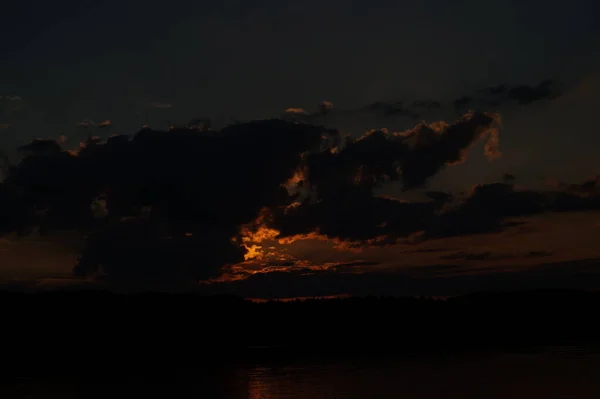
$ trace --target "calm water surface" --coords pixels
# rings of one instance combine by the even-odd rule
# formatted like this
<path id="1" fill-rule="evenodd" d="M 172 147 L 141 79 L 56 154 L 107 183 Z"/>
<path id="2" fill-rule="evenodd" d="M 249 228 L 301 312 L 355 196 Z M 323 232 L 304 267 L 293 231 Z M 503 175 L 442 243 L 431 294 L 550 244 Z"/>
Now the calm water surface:
<path id="1" fill-rule="evenodd" d="M 38 399 L 47 398 L 81 399 L 134 398 L 226 398 L 273 399 L 296 398 L 308 399 L 359 398 L 395 398 L 399 399 L 418 398 L 424 399 L 435 398 L 510 398 L 514 399 L 551 398 L 600 398 L 600 352 L 573 348 L 553 348 L 535 352 L 521 352 L 462 356 L 442 355 L 395 359 L 379 359 L 346 361 L 300 361 L 284 364 L 249 364 L 209 370 L 201 369 L 187 369 L 178 371 L 167 377 L 158 373 L 150 375 L 134 371 L 125 375 L 93 372 L 53 379 L 23 376 L 19 378 L 4 379 L 0 386 L 0 399 L 23 398 Z"/>

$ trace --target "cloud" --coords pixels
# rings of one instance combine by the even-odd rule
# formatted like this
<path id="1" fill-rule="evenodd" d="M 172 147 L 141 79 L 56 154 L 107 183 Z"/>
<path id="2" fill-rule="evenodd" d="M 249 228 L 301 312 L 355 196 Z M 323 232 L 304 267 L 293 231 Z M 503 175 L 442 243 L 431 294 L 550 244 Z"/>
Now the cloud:
<path id="1" fill-rule="evenodd" d="M 93 120 L 89 119 L 84 119 L 76 124 L 77 126 L 85 128 L 92 127 L 96 127 L 97 125 Z"/>
<path id="2" fill-rule="evenodd" d="M 545 100 L 551 100 L 560 96 L 560 92 L 558 88 L 556 88 L 556 82 L 550 80 L 546 80 L 537 85 L 538 86 L 522 85 L 514 86 L 508 90 L 508 96 L 511 100 L 515 100 L 520 104 L 530 104 L 536 101 Z"/>
<path id="3" fill-rule="evenodd" d="M 20 96 L 0 96 L 0 99 L 2 99 L 10 101 L 21 101 L 22 99 L 22 97 Z"/>
<path id="4" fill-rule="evenodd" d="M 105 140 L 90 136 L 77 152 L 65 151 L 57 140 L 36 140 L 20 148 L 23 160 L 10 168 L 0 188 L 0 232 L 27 232 L 34 228 L 43 232 L 76 228 L 88 235 L 75 274 L 101 279 L 163 281 L 212 279 L 226 266 L 246 262 L 292 261 L 301 266 L 298 259 L 270 259 L 267 241 L 279 241 L 280 245 L 304 239 L 330 240 L 339 250 L 358 251 L 367 247 L 383 247 L 416 241 L 499 231 L 515 223 L 515 218 L 555 211 L 600 209 L 600 194 L 597 177 L 576 185 L 560 183 L 546 192 L 520 189 L 504 176 L 503 182 L 477 185 L 465 197 L 432 190 L 426 192 L 427 200 L 412 202 L 374 195 L 377 189 L 396 184 L 404 191 L 425 188 L 429 180 L 442 170 L 465 161 L 469 150 L 478 142 L 485 141 L 485 155 L 492 159 L 499 157 L 499 114 L 469 111 L 453 122 L 422 122 L 403 132 L 372 130 L 357 138 L 344 137 L 336 130 L 294 120 L 262 120 L 232 125 L 219 130 L 211 130 L 209 118 L 196 118 L 184 126 L 161 131 L 145 128 L 131 136 L 115 135 Z M 333 105 L 325 101 L 310 116 L 315 119 L 334 111 Z M 109 126 L 110 120 L 98 124 L 86 119 L 86 126 Z"/>
<path id="5" fill-rule="evenodd" d="M 600 195 L 600 175 L 596 175 L 589 178 L 582 183 L 568 184 L 561 182 L 557 183 L 558 188 L 567 193 L 575 196 L 582 197 L 591 197 Z"/>
<path id="6" fill-rule="evenodd" d="M 436 192 L 430 196 L 431 202 L 409 202 L 366 195 L 364 191 L 346 191 L 338 197 L 322 198 L 315 202 L 308 201 L 282 211 L 272 213 L 271 217 L 263 218 L 261 228 L 270 231 L 269 238 L 287 242 L 306 239 L 330 239 L 339 249 L 356 249 L 394 245 L 399 243 L 410 244 L 434 239 L 499 232 L 521 223 L 520 219 L 549 212 L 600 210 L 600 194 L 579 193 L 569 193 L 568 189 L 539 191 L 516 188 L 513 183 L 500 182 L 488 184 L 477 185 L 463 198 L 455 197 Z M 490 253 L 469 254 L 470 257 L 491 258 L 495 256 Z M 546 256 L 535 251 L 520 257 Z M 341 189 L 336 187 L 335 192 Z"/>
<path id="7" fill-rule="evenodd" d="M 323 296 L 328 295 L 341 295 L 364 296 L 372 295 L 389 296 L 450 296 L 489 291 L 493 292 L 510 290 L 543 289 L 596 289 L 600 281 L 600 259 L 593 258 L 567 262 L 545 263 L 535 267 L 515 268 L 508 270 L 495 270 L 474 273 L 460 265 L 433 265 L 413 268 L 402 272 L 339 273 L 333 270 L 317 271 L 307 274 L 300 271 L 265 273 L 256 274 L 246 279 L 213 285 L 207 288 L 209 293 L 233 293 L 245 297 L 263 297 L 265 293 L 274 298 Z"/>
<path id="8" fill-rule="evenodd" d="M 168 109 L 173 107 L 173 105 L 169 103 L 155 102 L 151 103 L 150 102 L 150 107 L 161 109 Z"/>
<path id="9" fill-rule="evenodd" d="M 429 100 L 423 101 L 415 100 L 412 104 L 413 107 L 421 108 L 436 109 L 442 108 L 441 102 L 433 100 Z"/>
<path id="10" fill-rule="evenodd" d="M 16 125 L 23 118 L 23 113 L 26 109 L 25 104 L 20 96 L 0 96 L 0 130 L 7 129 Z"/>
<path id="11" fill-rule="evenodd" d="M 285 110 L 285 113 L 298 115 L 307 115 L 308 113 L 308 112 L 301 108 L 289 108 Z"/>
<path id="12" fill-rule="evenodd" d="M 547 79 L 536 85 L 520 84 L 511 86 L 504 84 L 487 87 L 470 94 L 464 94 L 452 101 L 452 107 L 461 115 L 470 110 L 485 110 L 496 109 L 500 106 L 512 104 L 525 105 L 544 100 L 554 100 L 562 95 L 561 85 L 558 81 Z M 441 101 L 429 99 L 408 101 L 400 100 L 378 100 L 361 107 L 352 109 L 335 109 L 330 101 L 323 101 L 314 112 L 310 112 L 303 108 L 295 107 L 287 108 L 282 115 L 283 119 L 301 121 L 307 123 L 316 123 L 322 118 L 332 114 L 355 115 L 372 114 L 383 118 L 396 117 L 404 117 L 415 121 L 444 107 Z"/>
<path id="13" fill-rule="evenodd" d="M 502 180 L 506 183 L 514 182 L 516 180 L 516 176 L 513 175 L 509 173 L 504 173 L 503 176 Z"/>
<path id="14" fill-rule="evenodd" d="M 318 108 L 317 113 L 321 114 L 322 115 L 326 115 L 330 113 L 331 113 L 334 108 L 334 106 L 332 102 L 330 101 L 322 101 Z"/>
<path id="15" fill-rule="evenodd" d="M 62 149 L 60 145 L 56 140 L 50 139 L 34 139 L 33 141 L 26 145 L 19 147 L 19 151 L 28 155 L 39 158 L 47 156 L 51 157 L 57 155 L 61 153 Z"/>
<path id="16" fill-rule="evenodd" d="M 342 150 L 336 153 L 324 152 L 307 157 L 308 179 L 321 195 L 326 195 L 327 186 L 344 184 L 349 187 L 361 187 L 369 191 L 387 181 L 400 181 L 405 189 L 421 187 L 433 176 L 447 166 L 463 162 L 466 158 L 469 148 L 480 139 L 488 139 L 486 154 L 495 156 L 498 152 L 498 135 L 497 126 L 500 121 L 500 116 L 496 114 L 471 112 L 464 115 L 453 123 L 437 122 L 428 124 L 423 122 L 404 132 L 390 133 L 385 130 L 371 131 L 357 139 L 349 139 Z M 342 182 L 325 181 L 331 172 L 336 180 L 342 176 Z M 323 168 L 328 174 L 319 173 Z"/>
<path id="17" fill-rule="evenodd" d="M 531 258 L 549 257 L 553 254 L 551 252 L 541 251 L 531 251 L 521 254 L 494 253 L 490 251 L 478 252 L 477 253 L 471 252 L 460 251 L 447 255 L 441 256 L 440 259 L 451 260 L 476 261 L 488 261 L 509 260 Z"/>
<path id="18" fill-rule="evenodd" d="M 462 112 L 466 109 L 494 107 L 511 104 L 526 105 L 545 100 L 553 100 L 561 96 L 562 93 L 561 84 L 554 80 L 545 80 L 536 85 L 522 84 L 511 86 L 503 84 L 492 86 L 477 90 L 476 93 L 469 95 L 464 95 L 456 99 L 453 104 L 457 111 Z"/>
<path id="19" fill-rule="evenodd" d="M 356 139 L 349 139 L 339 147 L 335 145 L 335 151 L 319 151 L 305 155 L 294 180 L 300 193 L 295 205 L 279 209 L 271 209 L 269 217 L 263 217 L 253 231 L 270 231 L 269 239 L 276 238 L 285 242 L 292 242 L 299 239 L 333 239 L 338 247 L 347 249 L 371 246 L 386 246 L 396 244 L 399 238 L 405 238 L 426 228 L 438 219 L 437 214 L 453 196 L 447 194 L 431 192 L 432 201 L 417 203 L 373 196 L 373 190 L 386 184 L 397 182 L 406 190 L 424 186 L 428 179 L 447 166 L 464 161 L 467 151 L 478 139 L 497 135 L 495 126 L 500 117 L 494 114 L 470 113 L 451 124 L 441 122 L 430 124 L 421 123 L 414 128 L 400 133 L 390 133 L 386 131 L 372 131 Z"/>
<path id="20" fill-rule="evenodd" d="M 102 122 L 98 123 L 90 119 L 86 118 L 76 124 L 78 126 L 84 128 L 96 127 L 97 128 L 105 128 L 110 126 L 111 125 L 111 121 L 110 120 L 106 120 Z"/>
<path id="21" fill-rule="evenodd" d="M 239 236 L 239 227 L 252 221 L 262 208 L 288 204 L 291 200 L 283 185 L 292 175 L 301 160 L 301 154 L 326 144 L 337 132 L 318 127 L 276 120 L 265 120 L 230 126 L 217 132 L 187 128 L 174 129 L 168 132 L 145 129 L 131 137 L 116 135 L 103 142 L 96 138 L 88 139 L 76 154 L 61 150 L 58 142 L 38 140 L 20 148 L 25 158 L 11 172 L 2 185 L 4 192 L 3 201 L 8 204 L 19 203 L 23 213 L 12 211 L 0 219 L 3 231 L 30 228 L 38 225 L 43 230 L 80 228 L 87 233 L 86 245 L 74 273 L 81 276 L 123 280 L 139 279 L 165 281 L 175 279 L 205 279 L 217 274 L 222 266 L 242 261 L 246 250 Z M 98 218 L 97 201 L 104 203 L 106 218 Z M 44 209 L 44 213 L 35 213 L 34 209 Z"/>
<path id="22" fill-rule="evenodd" d="M 317 123 L 321 119 L 331 114 L 334 109 L 334 104 L 330 101 L 322 101 L 317 107 L 316 111 L 309 112 L 302 108 L 296 107 L 291 107 L 286 109 L 282 115 L 282 119 L 287 120 L 296 121 L 306 123 Z"/>

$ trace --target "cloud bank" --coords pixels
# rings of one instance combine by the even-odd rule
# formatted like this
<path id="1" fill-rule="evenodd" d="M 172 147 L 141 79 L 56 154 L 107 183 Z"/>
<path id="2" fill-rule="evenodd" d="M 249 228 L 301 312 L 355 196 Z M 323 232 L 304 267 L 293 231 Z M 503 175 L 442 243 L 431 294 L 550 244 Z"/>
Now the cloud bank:
<path id="1" fill-rule="evenodd" d="M 194 281 L 214 278 L 226 267 L 263 256 L 262 243 L 274 239 L 283 244 L 307 238 L 329 240 L 339 248 L 350 250 L 498 231 L 517 223 L 516 218 L 548 212 L 600 209 L 600 180 L 596 177 L 579 184 L 556 183 L 545 191 L 524 190 L 514 185 L 515 176 L 507 173 L 499 183 L 477 185 L 464 196 L 428 190 L 426 201 L 411 202 L 375 195 L 378 188 L 397 184 L 405 191 L 425 188 L 430 178 L 447 168 L 465 161 L 472 146 L 483 140 L 485 154 L 490 161 L 501 157 L 499 128 L 501 119 L 498 113 L 470 111 L 449 122 L 418 123 L 404 132 L 370 131 L 355 139 L 312 122 L 337 110 L 326 100 L 311 114 L 301 109 L 288 109 L 281 119 L 263 120 L 235 124 L 215 131 L 208 118 L 197 118 L 186 125 L 159 132 L 146 127 L 132 136 L 114 135 L 104 141 L 91 136 L 76 150 L 65 150 L 62 140 L 36 140 L 19 148 L 23 158 L 17 165 L 6 165 L 0 189 L 0 233 L 30 234 L 34 229 L 42 234 L 58 230 L 78 229 L 87 239 L 74 274 L 113 280 Z M 527 89 L 520 86 L 487 88 L 484 94 L 509 98 L 523 104 L 549 97 L 546 83 Z M 437 101 L 414 102 L 411 106 L 432 109 L 442 107 Z M 80 126 L 109 127 L 110 121 L 99 123 L 84 119 Z M 464 257 L 487 257 L 479 253 Z"/>

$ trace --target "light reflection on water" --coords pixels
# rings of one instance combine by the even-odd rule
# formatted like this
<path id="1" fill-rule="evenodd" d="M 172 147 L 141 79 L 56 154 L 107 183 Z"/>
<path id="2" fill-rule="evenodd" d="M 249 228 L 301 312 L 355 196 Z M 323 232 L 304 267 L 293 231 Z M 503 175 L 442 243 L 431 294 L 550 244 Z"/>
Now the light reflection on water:
<path id="1" fill-rule="evenodd" d="M 555 348 L 544 352 L 518 352 L 490 355 L 462 356 L 434 356 L 405 359 L 338 361 L 299 362 L 294 364 L 267 364 L 231 367 L 216 371 L 186 370 L 169 377 L 134 375 L 88 379 L 77 378 L 51 379 L 25 378 L 19 380 L 3 381 L 0 385 L 0 398 L 61 399 L 104 399 L 116 397 L 163 398 L 291 399 L 384 398 L 410 399 L 442 398 L 446 399 L 495 398 L 529 399 L 536 398 L 600 398 L 600 353 L 569 348 Z"/>

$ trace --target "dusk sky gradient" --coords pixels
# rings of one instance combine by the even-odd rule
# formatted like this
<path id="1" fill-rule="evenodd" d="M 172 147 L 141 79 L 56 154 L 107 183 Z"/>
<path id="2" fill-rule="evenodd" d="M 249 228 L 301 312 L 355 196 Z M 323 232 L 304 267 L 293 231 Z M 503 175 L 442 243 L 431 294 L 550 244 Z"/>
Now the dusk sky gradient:
<path id="1" fill-rule="evenodd" d="M 333 109 L 310 120 L 356 139 L 372 128 L 404 133 L 422 121 L 455 123 L 467 109 L 499 113 L 499 159 L 490 160 L 484 153 L 485 139 L 474 140 L 466 161 L 453 166 L 448 158 L 423 186 L 406 192 L 397 180 L 374 192 L 405 201 L 424 201 L 426 191 L 447 191 L 463 201 L 476 186 L 503 182 L 505 173 L 515 176 L 513 190 L 573 192 L 564 184 L 578 184 L 600 174 L 600 140 L 597 111 L 600 106 L 600 4 L 591 0 L 560 2 L 528 0 L 498 2 L 429 0 L 417 2 L 378 1 L 306 1 L 301 3 L 266 1 L 64 1 L 60 2 L 8 0 L 2 7 L 3 22 L 0 26 L 0 148 L 14 164 L 19 160 L 18 148 L 35 138 L 56 139 L 64 150 L 75 150 L 90 136 L 132 135 L 145 125 L 160 131 L 199 118 L 209 118 L 215 131 L 238 121 L 283 117 L 286 109 L 301 108 L 312 114 L 323 100 L 332 102 Z M 600 206 L 587 206 L 574 212 L 532 212 L 518 216 L 518 223 L 478 234 L 441 234 L 416 241 L 414 235 L 385 246 L 351 248 L 321 237 L 285 244 L 272 240 L 248 244 L 260 245 L 260 257 L 226 267 L 207 292 L 233 292 L 252 297 L 324 295 L 350 293 L 447 295 L 486 288 L 505 289 L 540 286 L 600 287 Z M 36 232 L 20 239 L 10 232 L 0 237 L 0 281 L 45 285 L 83 283 L 70 273 L 85 242 L 81 233 L 60 228 L 41 238 Z M 560 95 L 541 98 L 526 104 L 507 97 L 495 103 L 475 103 L 458 110 L 452 103 L 463 96 L 480 97 L 483 89 L 500 85 L 533 87 L 552 79 Z M 415 119 L 399 113 L 390 116 L 364 108 L 374 102 L 400 102 L 420 114 Z M 414 101 L 438 101 L 441 108 L 416 107 Z M 600 197 L 600 178 L 584 196 Z M 86 284 L 105 284 L 87 279 Z"/>

